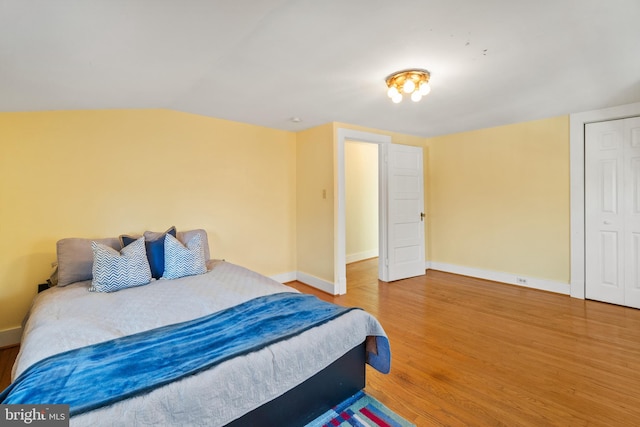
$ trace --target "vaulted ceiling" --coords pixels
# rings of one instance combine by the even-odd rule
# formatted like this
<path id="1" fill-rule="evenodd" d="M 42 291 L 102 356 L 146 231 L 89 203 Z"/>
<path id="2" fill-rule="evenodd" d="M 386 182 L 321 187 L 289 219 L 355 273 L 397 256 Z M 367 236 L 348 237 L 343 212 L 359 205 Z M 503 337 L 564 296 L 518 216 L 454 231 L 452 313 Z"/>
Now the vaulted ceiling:
<path id="1" fill-rule="evenodd" d="M 422 136 L 431 136 L 549 117 L 640 101 L 640 1 L 636 0 L 394 0 L 0 0 L 0 112 L 132 108 L 164 108 L 293 131 L 335 121 Z M 385 76 L 403 68 L 426 68 L 432 72 L 432 93 L 417 104 L 407 100 L 394 105 L 386 95 Z"/>

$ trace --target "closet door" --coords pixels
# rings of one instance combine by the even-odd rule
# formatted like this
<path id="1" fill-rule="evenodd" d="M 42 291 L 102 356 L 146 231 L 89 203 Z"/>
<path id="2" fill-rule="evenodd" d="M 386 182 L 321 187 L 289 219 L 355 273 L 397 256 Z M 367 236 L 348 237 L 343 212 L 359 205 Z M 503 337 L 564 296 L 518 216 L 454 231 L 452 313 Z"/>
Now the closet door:
<path id="1" fill-rule="evenodd" d="M 640 308 L 640 118 L 625 119 L 625 132 L 629 139 L 625 159 L 626 164 L 625 171 L 625 183 L 626 189 L 624 193 L 625 213 L 625 279 L 625 305 L 636 308 Z"/>
<path id="2" fill-rule="evenodd" d="M 627 119 L 588 124 L 585 130 L 585 190 L 586 298 L 640 308 L 640 276 L 639 272 L 640 254 L 640 118 Z"/>

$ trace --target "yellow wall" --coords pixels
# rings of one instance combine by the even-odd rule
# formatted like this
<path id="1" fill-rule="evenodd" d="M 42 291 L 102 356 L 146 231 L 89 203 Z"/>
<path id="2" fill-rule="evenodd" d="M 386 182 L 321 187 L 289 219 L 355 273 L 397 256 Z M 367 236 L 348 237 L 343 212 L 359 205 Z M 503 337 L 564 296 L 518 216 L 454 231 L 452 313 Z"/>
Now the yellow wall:
<path id="1" fill-rule="evenodd" d="M 378 148 L 376 144 L 348 141 L 345 145 L 345 213 L 346 237 L 346 255 L 347 263 L 373 257 L 378 255 L 379 186 L 378 181 Z"/>
<path id="2" fill-rule="evenodd" d="M 432 261 L 569 283 L 570 263 L 569 117 L 564 116 L 553 118 L 450 135 L 428 139 L 429 161 L 429 174 L 426 188 L 429 195 L 429 226 L 430 254 L 428 258 Z"/>
<path id="3" fill-rule="evenodd" d="M 332 283 L 334 279 L 334 210 L 333 129 L 332 123 L 320 126 L 297 133 L 296 167 L 297 221 L 297 270 Z"/>
<path id="4" fill-rule="evenodd" d="M 108 110 L 23 113 L 0 113 L 0 301 L 0 331 L 19 326 L 36 291 L 36 284 L 44 281 L 50 273 L 50 263 L 55 260 L 55 241 L 65 237 L 104 237 L 147 230 L 164 230 L 174 224 L 178 229 L 203 228 L 208 232 L 212 256 L 243 265 L 270 276 L 296 270 L 296 208 L 295 203 L 296 137 L 293 133 L 167 110 Z"/>
<path id="5" fill-rule="evenodd" d="M 200 227 L 208 230 L 212 256 L 226 259 L 269 275 L 298 271 L 330 282 L 334 281 L 334 202 L 337 129 L 341 127 L 392 136 L 392 142 L 424 147 L 427 260 L 569 283 L 569 141 L 568 116 L 427 139 L 339 123 L 323 125 L 298 134 L 167 110 L 113 110 L 22 113 L 0 113 L 0 286 L 0 331 L 19 326 L 39 283 L 48 278 L 50 263 L 55 260 L 55 242 L 62 237 L 101 237 L 152 230 L 163 230 L 174 224 L 180 229 Z"/>

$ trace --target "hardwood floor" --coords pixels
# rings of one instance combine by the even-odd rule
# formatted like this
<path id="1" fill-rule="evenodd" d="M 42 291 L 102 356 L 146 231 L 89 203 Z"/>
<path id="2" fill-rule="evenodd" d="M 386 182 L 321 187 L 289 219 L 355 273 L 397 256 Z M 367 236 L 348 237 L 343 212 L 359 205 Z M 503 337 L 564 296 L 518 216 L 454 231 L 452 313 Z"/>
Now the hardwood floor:
<path id="1" fill-rule="evenodd" d="M 347 271 L 348 295 L 334 297 L 298 282 L 289 283 L 296 288 L 342 305 L 362 307 L 378 318 L 389 336 L 393 355 L 391 373 L 385 376 L 368 367 L 366 391 L 418 426 L 640 426 L 640 311 L 592 301 L 577 300 L 566 296 L 429 270 L 426 276 L 389 283 L 378 282 L 375 259 L 350 265 Z M 8 385 L 8 375 L 17 352 L 16 348 L 0 350 L 0 389 Z"/>
<path id="2" fill-rule="evenodd" d="M 335 298 L 300 283 L 291 283 L 298 289 L 339 304 L 362 307 L 379 318 L 389 337 L 392 351 L 391 374 L 383 375 L 368 367 L 366 391 L 409 420 L 420 426 L 625 426 L 640 425 L 640 311 L 598 302 L 573 299 L 566 296 L 429 270 L 426 276 L 389 283 L 377 282 L 375 260 L 348 266 L 348 294 Z M 366 265 L 373 266 L 373 279 L 364 280 L 358 270 L 367 270 Z"/>
<path id="3" fill-rule="evenodd" d="M 11 346 L 13 347 L 0 348 L 0 391 L 5 389 L 9 385 L 11 381 L 11 373 L 12 367 L 19 350 L 19 346 Z"/>

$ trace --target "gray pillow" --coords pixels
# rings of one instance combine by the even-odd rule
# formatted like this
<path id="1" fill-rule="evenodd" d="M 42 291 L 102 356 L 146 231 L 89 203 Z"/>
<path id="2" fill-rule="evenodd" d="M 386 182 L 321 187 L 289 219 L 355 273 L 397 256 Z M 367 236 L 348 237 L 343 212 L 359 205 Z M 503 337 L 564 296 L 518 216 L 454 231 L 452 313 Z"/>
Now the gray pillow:
<path id="1" fill-rule="evenodd" d="M 205 261 L 210 261 L 210 253 L 208 240 L 207 233 L 204 229 L 193 229 L 195 230 L 179 231 L 176 237 L 184 246 L 197 234 L 201 234 L 201 241 L 204 252 Z"/>
<path id="2" fill-rule="evenodd" d="M 57 272 L 58 280 L 58 286 L 66 286 L 72 283 L 89 280 L 93 278 L 92 272 L 93 262 L 93 254 L 91 242 L 94 241 L 117 250 L 121 250 L 121 245 L 118 238 L 93 239 L 75 238 L 60 239 L 57 243 L 57 262 L 58 268 Z"/>
<path id="3" fill-rule="evenodd" d="M 92 280 L 93 253 L 90 242 L 95 241 L 120 251 L 122 248 L 119 238 L 90 239 L 80 238 L 68 238 L 57 241 L 57 286 L 65 286 L 80 281 Z M 205 257 L 205 261 L 210 260 L 210 254 L 207 233 L 204 229 L 195 229 L 193 230 L 182 231 L 177 233 L 177 239 L 184 245 L 196 234 L 200 234 Z M 145 232 L 145 237 L 153 238 L 152 232 Z"/>

